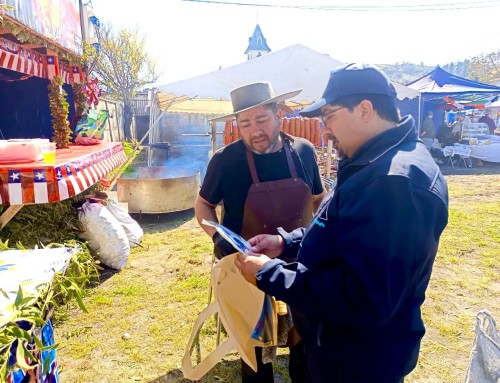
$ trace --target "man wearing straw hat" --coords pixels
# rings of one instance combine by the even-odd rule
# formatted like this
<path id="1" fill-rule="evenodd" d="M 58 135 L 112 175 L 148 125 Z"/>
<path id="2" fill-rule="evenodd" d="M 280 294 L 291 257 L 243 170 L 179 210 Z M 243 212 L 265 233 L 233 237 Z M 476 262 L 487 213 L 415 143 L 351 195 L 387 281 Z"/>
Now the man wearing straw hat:
<path id="1" fill-rule="evenodd" d="M 217 258 L 234 253 L 235 249 L 211 226 L 201 225 L 201 220 L 217 221 L 216 207 L 222 200 L 223 206 L 223 225 L 247 239 L 261 233 L 275 233 L 277 227 L 286 227 L 291 230 L 308 224 L 325 193 L 316 160 L 314 148 L 310 142 L 304 139 L 288 136 L 280 132 L 279 104 L 300 93 L 300 89 L 275 96 L 270 82 L 256 82 L 235 89 L 230 93 L 234 112 L 230 115 L 218 118 L 217 121 L 235 117 L 237 122 L 241 139 L 217 151 L 211 159 L 198 197 L 195 204 L 196 217 L 201 226 L 214 242 L 214 251 Z M 247 383 L 256 382 L 265 383 L 274 381 L 272 363 L 262 363 L 262 349 L 256 348 L 258 369 L 256 373 L 242 361 L 242 382 Z M 304 382 L 303 347 L 301 341 L 290 348 L 290 362 L 289 369 L 292 383 Z M 290 335 L 288 345 L 292 346 L 294 341 Z"/>
<path id="2" fill-rule="evenodd" d="M 255 255 L 239 254 L 235 264 L 247 280 L 266 293 L 274 296 L 302 314 L 296 324 L 305 344 L 308 367 L 306 381 L 317 383 L 401 383 L 417 364 L 421 338 L 425 332 L 421 312 L 440 238 L 448 219 L 448 195 L 446 181 L 428 151 L 419 139 L 411 115 L 401 118 L 395 104 L 396 91 L 383 71 L 373 65 L 351 64 L 332 71 L 322 99 L 300 113 L 306 116 L 323 118 L 325 135 L 332 139 L 340 158 L 336 186 L 329 191 L 308 227 L 288 232 L 279 228 L 277 235 L 260 235 L 249 240 Z M 297 262 L 288 263 L 276 257 L 297 256 Z"/>

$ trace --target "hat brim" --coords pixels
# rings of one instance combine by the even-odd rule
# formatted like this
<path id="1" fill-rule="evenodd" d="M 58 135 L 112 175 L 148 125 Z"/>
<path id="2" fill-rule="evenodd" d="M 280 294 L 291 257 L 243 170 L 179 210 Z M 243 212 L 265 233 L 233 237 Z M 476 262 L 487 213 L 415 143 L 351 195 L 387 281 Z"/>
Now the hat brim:
<path id="1" fill-rule="evenodd" d="M 256 107 L 272 103 L 278 103 L 282 102 L 299 94 L 303 89 L 299 89 L 297 90 L 291 91 L 271 98 L 263 101 L 255 105 L 239 110 L 233 112 L 233 113 L 212 119 L 209 119 L 210 122 L 219 122 L 227 120 L 234 117 L 238 114 Z"/>
<path id="2" fill-rule="evenodd" d="M 323 107 L 327 104 L 327 100 L 323 98 L 302 110 L 298 113 L 302 116 L 310 118 L 311 117 L 317 117 L 321 115 L 321 108 Z"/>

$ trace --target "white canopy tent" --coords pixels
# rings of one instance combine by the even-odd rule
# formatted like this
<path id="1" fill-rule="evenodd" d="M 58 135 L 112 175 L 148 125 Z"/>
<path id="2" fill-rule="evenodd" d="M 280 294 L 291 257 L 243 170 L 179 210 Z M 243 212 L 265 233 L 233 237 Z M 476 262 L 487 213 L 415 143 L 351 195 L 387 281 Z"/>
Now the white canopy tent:
<path id="1" fill-rule="evenodd" d="M 270 81 L 276 94 L 287 92 L 296 89 L 302 89 L 301 93 L 293 99 L 287 101 L 287 105 L 294 109 L 299 110 L 319 99 L 320 99 L 328 81 L 330 72 L 344 64 L 300 44 L 296 44 L 234 66 L 191 78 L 159 86 L 156 93 L 159 107 L 162 113 L 157 109 L 155 121 L 159 121 L 163 113 L 195 113 L 215 117 L 232 113 L 232 105 L 230 99 L 230 91 L 240 86 L 257 81 Z M 420 92 L 393 82 L 396 89 L 398 99 L 412 99 L 420 96 Z M 157 136 L 156 125 L 151 118 L 149 141 L 154 143 Z M 215 146 L 215 124 L 211 124 L 213 142 Z"/>
<path id="2" fill-rule="evenodd" d="M 259 81 L 270 81 L 276 94 L 296 89 L 303 89 L 300 94 L 286 103 L 294 109 L 300 109 L 320 98 L 327 84 L 330 72 L 344 64 L 327 56 L 302 45 L 297 44 L 242 63 L 237 65 L 188 79 L 160 86 L 157 89 L 162 110 L 170 112 L 193 113 L 208 115 L 222 115 L 231 113 L 230 91 L 235 88 L 248 83 Z M 419 92 L 399 84 L 394 83 L 399 99 L 419 97 Z"/>

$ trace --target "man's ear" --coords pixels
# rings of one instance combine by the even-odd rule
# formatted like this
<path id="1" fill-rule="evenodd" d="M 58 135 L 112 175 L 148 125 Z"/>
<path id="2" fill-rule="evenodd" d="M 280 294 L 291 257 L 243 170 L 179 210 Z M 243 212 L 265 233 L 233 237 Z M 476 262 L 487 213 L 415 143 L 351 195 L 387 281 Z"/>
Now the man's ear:
<path id="1" fill-rule="evenodd" d="M 360 104 L 358 106 L 360 112 L 360 116 L 363 121 L 367 121 L 371 119 L 373 116 L 375 112 L 372 102 L 368 100 L 362 100 Z"/>

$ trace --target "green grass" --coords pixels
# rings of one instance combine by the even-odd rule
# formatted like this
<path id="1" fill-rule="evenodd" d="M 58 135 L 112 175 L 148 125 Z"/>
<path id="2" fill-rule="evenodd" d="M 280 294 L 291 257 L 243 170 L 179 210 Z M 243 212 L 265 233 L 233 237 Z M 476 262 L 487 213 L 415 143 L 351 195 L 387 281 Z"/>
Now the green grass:
<path id="1" fill-rule="evenodd" d="M 157 383 L 164 382 L 185 382 L 180 371 L 182 356 L 195 319 L 200 311 L 206 307 L 211 259 L 211 242 L 189 215 L 154 226 L 150 225 L 141 247 L 134 248 L 126 268 L 99 285 L 85 301 L 89 314 L 71 311 L 68 321 L 56 325 L 56 340 L 61 344 L 58 354 L 62 382 L 82 383 L 131 382 Z M 442 236 L 439 250 L 423 310 L 427 333 L 423 340 L 418 366 L 405 381 L 411 383 L 462 382 L 474 337 L 475 313 L 486 307 L 500 322 L 500 175 L 495 175 L 447 176 L 450 193 L 450 221 Z M 231 353 L 204 378 L 201 382 L 240 382 L 240 362 L 236 353 Z M 215 346 L 215 318 L 211 318 L 202 329 L 200 337 L 200 355 L 207 355 Z M 288 382 L 286 352 L 281 349 L 275 367 L 276 381 Z M 129 339 L 121 338 L 126 332 L 130 335 Z"/>

